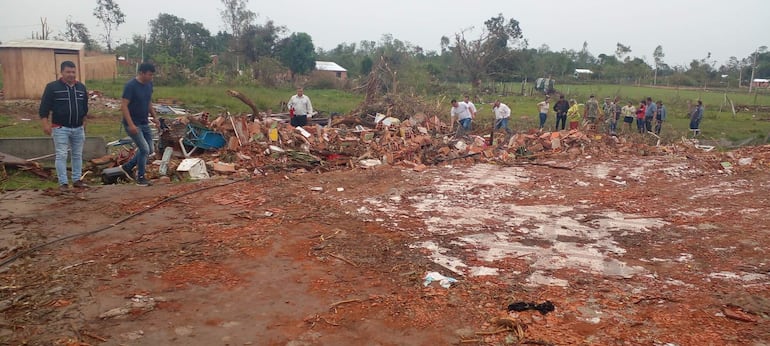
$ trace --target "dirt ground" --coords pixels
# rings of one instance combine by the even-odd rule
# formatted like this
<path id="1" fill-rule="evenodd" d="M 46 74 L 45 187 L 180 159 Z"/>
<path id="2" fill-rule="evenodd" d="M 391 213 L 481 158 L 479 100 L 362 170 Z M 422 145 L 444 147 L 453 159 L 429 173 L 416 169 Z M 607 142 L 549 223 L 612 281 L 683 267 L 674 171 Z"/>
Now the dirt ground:
<path id="1" fill-rule="evenodd" d="M 575 159 L 506 166 L 455 161 L 419 172 L 390 166 L 316 174 L 273 173 L 243 179 L 219 178 L 190 183 L 157 184 L 150 189 L 129 185 L 96 186 L 84 192 L 59 194 L 54 191 L 15 191 L 0 195 L 0 260 L 19 259 L 0 267 L 0 344 L 12 345 L 558 345 L 770 345 L 770 225 L 768 221 L 770 178 L 765 162 L 724 170 L 717 155 L 705 153 L 644 156 L 625 154 L 584 155 Z M 550 301 L 555 308 L 553 312 L 507 311 L 509 304 L 520 302 L 539 304 Z M 422 282 L 429 271 L 457 279 L 449 288 Z M 768 147 L 752 149 L 767 156 Z M 29 248 L 51 242 L 33 252 Z"/>

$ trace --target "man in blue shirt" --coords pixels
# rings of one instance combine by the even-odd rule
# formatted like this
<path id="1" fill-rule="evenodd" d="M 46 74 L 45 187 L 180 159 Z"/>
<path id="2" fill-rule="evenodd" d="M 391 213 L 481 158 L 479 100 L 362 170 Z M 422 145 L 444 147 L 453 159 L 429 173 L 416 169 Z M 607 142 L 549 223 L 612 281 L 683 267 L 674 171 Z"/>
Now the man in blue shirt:
<path id="1" fill-rule="evenodd" d="M 647 97 L 647 107 L 645 111 L 644 120 L 644 125 L 647 132 L 653 131 L 652 130 L 652 121 L 656 115 L 657 113 L 657 107 L 655 103 L 653 102 L 651 97 Z"/>
<path id="2" fill-rule="evenodd" d="M 148 62 L 140 65 L 138 75 L 125 84 L 122 96 L 121 109 L 123 116 L 123 125 L 138 149 L 132 159 L 119 168 L 131 179 L 134 179 L 132 172 L 135 167 L 137 171 L 136 182 L 137 186 L 148 186 L 152 185 L 145 175 L 148 158 L 153 152 L 154 145 L 148 115 L 152 115 L 153 120 L 158 128 L 157 116 L 151 102 L 153 90 L 152 80 L 155 72 L 154 66 Z"/>
<path id="3" fill-rule="evenodd" d="M 700 132 L 699 126 L 704 114 L 704 109 L 701 100 L 697 100 L 697 105 L 690 115 L 690 129 L 693 133 L 693 136 L 697 136 Z"/>
<path id="4" fill-rule="evenodd" d="M 655 130 L 656 135 L 660 135 L 661 130 L 663 122 L 666 120 L 667 115 L 667 111 L 661 100 L 660 99 L 657 103 L 656 123 Z"/>

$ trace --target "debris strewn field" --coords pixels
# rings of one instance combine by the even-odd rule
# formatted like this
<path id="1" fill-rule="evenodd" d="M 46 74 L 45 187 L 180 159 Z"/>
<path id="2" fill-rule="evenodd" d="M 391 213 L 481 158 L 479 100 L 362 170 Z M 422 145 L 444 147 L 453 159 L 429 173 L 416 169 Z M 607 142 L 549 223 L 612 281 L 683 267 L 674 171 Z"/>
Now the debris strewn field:
<path id="1" fill-rule="evenodd" d="M 588 130 L 485 136 L 478 132 L 456 137 L 447 124 L 431 114 L 390 120 L 382 116 L 331 119 L 332 127 L 307 127 L 308 136 L 287 126 L 276 126 L 280 139 L 271 142 L 268 121 L 254 123 L 238 116 L 203 125 L 227 136 L 227 147 L 199 154 L 213 177 L 199 181 L 142 188 L 126 184 L 100 186 L 75 193 L 16 191 L 0 195 L 0 276 L 0 340 L 7 344 L 108 345 L 184 344 L 189 345 L 420 345 L 473 344 L 606 345 L 763 345 L 770 341 L 770 273 L 767 212 L 770 208 L 770 145 L 720 153 L 687 138 L 661 147 L 640 139 L 607 136 Z M 177 125 L 202 120 L 201 115 L 181 116 Z M 172 173 L 181 158 L 168 165 Z"/>

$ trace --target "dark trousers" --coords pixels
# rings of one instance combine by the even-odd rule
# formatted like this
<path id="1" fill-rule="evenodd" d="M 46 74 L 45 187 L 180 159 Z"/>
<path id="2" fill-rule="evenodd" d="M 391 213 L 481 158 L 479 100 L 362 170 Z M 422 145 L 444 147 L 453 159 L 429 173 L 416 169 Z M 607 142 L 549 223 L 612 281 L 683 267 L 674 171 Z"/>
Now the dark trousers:
<path id="1" fill-rule="evenodd" d="M 564 130 L 566 126 L 567 115 L 565 114 L 557 114 L 556 117 L 556 125 L 555 130 Z M 561 122 L 561 127 L 559 127 L 559 125 Z"/>
<path id="2" fill-rule="evenodd" d="M 637 118 L 637 128 L 640 134 L 641 133 L 645 133 L 645 120 L 641 118 Z"/>
<path id="3" fill-rule="evenodd" d="M 652 117 L 645 117 L 644 124 L 645 122 L 645 128 L 647 132 L 653 131 L 652 130 Z"/>
<path id="4" fill-rule="evenodd" d="M 291 118 L 290 123 L 293 127 L 306 126 L 307 124 L 307 115 L 295 115 L 295 116 Z"/>

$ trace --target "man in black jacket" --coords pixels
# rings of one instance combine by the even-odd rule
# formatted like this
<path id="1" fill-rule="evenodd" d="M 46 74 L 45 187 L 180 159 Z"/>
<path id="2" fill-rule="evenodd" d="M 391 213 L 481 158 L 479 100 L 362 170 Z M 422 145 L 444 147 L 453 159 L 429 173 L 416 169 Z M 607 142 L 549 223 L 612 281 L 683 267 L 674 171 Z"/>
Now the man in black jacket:
<path id="1" fill-rule="evenodd" d="M 557 131 L 565 129 L 567 116 L 567 112 L 570 106 L 568 101 L 565 99 L 563 93 L 559 99 L 556 103 L 553 108 L 556 113 L 556 125 L 555 130 Z M 561 128 L 558 127 L 561 122 Z"/>
<path id="2" fill-rule="evenodd" d="M 41 101 L 39 111 L 43 130 L 46 135 L 52 136 L 55 150 L 55 165 L 60 188 L 63 192 L 69 188 L 69 183 L 67 175 L 67 162 L 68 150 L 71 150 L 71 159 L 73 188 L 84 188 L 89 187 L 80 180 L 82 172 L 83 161 L 82 156 L 85 139 L 85 122 L 88 111 L 88 95 L 85 85 L 76 80 L 76 65 L 71 61 L 63 61 L 60 66 L 61 78 L 48 84 L 45 89 Z"/>

